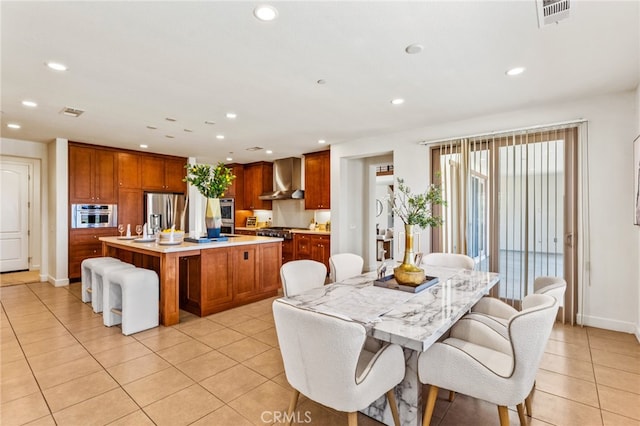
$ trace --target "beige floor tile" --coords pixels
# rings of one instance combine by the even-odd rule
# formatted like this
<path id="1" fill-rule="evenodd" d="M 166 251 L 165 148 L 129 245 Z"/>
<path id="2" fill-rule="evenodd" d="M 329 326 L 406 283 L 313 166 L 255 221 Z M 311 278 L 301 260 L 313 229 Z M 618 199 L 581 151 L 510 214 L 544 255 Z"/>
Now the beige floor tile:
<path id="1" fill-rule="evenodd" d="M 592 362 L 581 361 L 545 352 L 541 361 L 540 368 L 549 371 L 592 382 L 595 382 Z"/>
<path id="2" fill-rule="evenodd" d="M 556 322 L 551 332 L 550 339 L 556 340 L 583 346 L 588 346 L 588 341 L 586 328 L 576 327 L 567 324 L 563 325 L 559 322 Z"/>
<path id="3" fill-rule="evenodd" d="M 588 346 L 578 344 L 578 345 L 550 339 L 546 345 L 545 352 L 570 358 L 590 362 L 591 359 Z"/>
<path id="4" fill-rule="evenodd" d="M 232 310 L 225 311 L 207 316 L 207 319 L 223 325 L 228 327 L 234 325 L 253 319 L 253 317 L 246 314 L 240 312 L 235 309 L 230 309 Z"/>
<path id="5" fill-rule="evenodd" d="M 286 377 L 286 375 L 283 371 L 283 373 L 277 375 L 270 379 L 273 381 L 283 387 L 284 387 L 289 390 L 293 390 L 293 389 L 290 385 Z"/>
<path id="6" fill-rule="evenodd" d="M 252 423 L 236 411 L 231 408 L 227 405 L 225 405 L 204 417 L 193 423 L 192 426 L 231 426 L 229 425 L 238 426 L 253 426 Z"/>
<path id="7" fill-rule="evenodd" d="M 609 330 L 597 328 L 590 327 L 586 327 L 587 332 L 589 336 L 597 336 L 617 340 L 623 342 L 634 343 L 638 343 L 636 337 L 631 333 L 626 333 Z"/>
<path id="8" fill-rule="evenodd" d="M 638 426 L 639 423 L 637 419 L 634 419 L 622 416 L 618 414 L 612 413 L 602 409 L 602 414 L 604 426 Z"/>
<path id="9" fill-rule="evenodd" d="M 74 336 L 82 343 L 86 343 L 95 339 L 107 337 L 114 335 L 122 335 L 120 327 L 108 327 L 97 327 L 75 333 Z"/>
<path id="10" fill-rule="evenodd" d="M 26 303 L 15 305 L 6 305 L 7 316 L 11 319 L 12 324 L 32 322 L 43 320 L 56 320 L 44 304 L 39 301 L 38 302 Z"/>
<path id="11" fill-rule="evenodd" d="M 251 319 L 235 325 L 231 325 L 230 328 L 243 334 L 247 336 L 252 336 L 265 330 L 273 326 L 266 322 L 262 321 L 258 319 Z"/>
<path id="12" fill-rule="evenodd" d="M 23 350 L 26 356 L 30 357 L 47 353 L 59 349 L 65 348 L 71 346 L 78 345 L 77 341 L 71 334 L 66 334 L 38 341 L 30 344 L 22 345 Z"/>
<path id="13" fill-rule="evenodd" d="M 84 347 L 79 344 L 74 345 L 28 358 L 29 363 L 34 372 L 38 372 L 81 358 L 90 356 Z"/>
<path id="14" fill-rule="evenodd" d="M 595 364 L 594 367 L 597 384 L 606 386 L 638 394 L 640 394 L 640 375 L 623 371 L 624 370 L 615 369 Z"/>
<path id="15" fill-rule="evenodd" d="M 585 425 L 594 426 L 602 424 L 601 414 L 599 409 L 554 395 L 543 392 L 537 389 L 533 392 L 532 399 L 532 409 L 534 418 L 554 425 Z"/>
<path id="16" fill-rule="evenodd" d="M 46 389 L 101 370 L 102 368 L 96 360 L 89 356 L 85 356 L 56 366 L 51 368 L 40 371 L 33 371 L 41 388 L 42 389 Z"/>
<path id="17" fill-rule="evenodd" d="M 176 367 L 196 382 L 200 382 L 207 378 L 212 376 L 232 367 L 237 364 L 237 362 L 215 350 L 212 351 L 176 365 Z"/>
<path id="18" fill-rule="evenodd" d="M 104 327 L 102 316 L 95 316 L 88 319 L 75 319 L 72 321 L 61 321 L 70 332 L 75 333 L 94 328 L 100 327 Z"/>
<path id="19" fill-rule="evenodd" d="M 638 362 L 640 363 L 640 343 L 636 342 L 629 342 L 625 340 L 619 340 L 614 338 L 601 336 L 601 335 L 589 336 L 589 344 L 592 349 L 599 349 L 605 351 L 636 357 Z"/>
<path id="20" fill-rule="evenodd" d="M 93 355 L 100 363 L 104 368 L 108 368 L 133 359 L 152 353 L 153 352 L 139 342 L 134 342 L 107 350 L 93 354 Z"/>
<path id="21" fill-rule="evenodd" d="M 22 324 L 16 324 L 12 322 L 12 326 L 15 332 L 18 336 L 27 333 L 36 332 L 45 329 L 57 326 L 60 323 L 56 320 L 40 320 L 29 323 L 29 322 Z"/>
<path id="22" fill-rule="evenodd" d="M 159 327 L 152 328 L 132 335 L 135 339 L 139 341 L 155 336 L 166 333 L 173 333 L 176 327 L 157 326 Z"/>
<path id="23" fill-rule="evenodd" d="M 200 384 L 218 398 L 227 403 L 248 392 L 267 380 L 265 377 L 257 373 L 242 365 L 237 365 L 204 380 Z"/>
<path id="24" fill-rule="evenodd" d="M 178 329 L 182 332 L 192 337 L 197 338 L 205 336 L 213 332 L 221 330 L 226 327 L 222 325 L 209 320 L 202 318 L 184 325 L 180 324 L 179 325 Z"/>
<path id="25" fill-rule="evenodd" d="M 270 346 L 252 338 L 248 337 L 218 349 L 222 353 L 239 362 L 241 362 L 267 351 L 272 348 Z"/>
<path id="26" fill-rule="evenodd" d="M 271 346 L 275 348 L 279 348 L 279 344 L 276 331 L 274 326 L 252 336 L 253 338 Z"/>
<path id="27" fill-rule="evenodd" d="M 242 339 L 246 338 L 246 336 L 233 330 L 227 329 L 223 329 L 198 338 L 196 339 L 201 342 L 215 349 L 218 349 L 225 346 Z"/>
<path id="28" fill-rule="evenodd" d="M 112 331 L 111 334 L 81 343 L 91 353 L 93 354 L 101 352 L 128 344 L 138 342 L 133 337 L 122 335 L 120 327 L 104 328 Z"/>
<path id="29" fill-rule="evenodd" d="M 174 346 L 181 343 L 193 341 L 193 338 L 181 332 L 176 329 L 169 329 L 169 331 L 165 332 L 140 340 L 140 344 L 141 343 L 150 349 L 156 352 L 160 350 Z"/>
<path id="30" fill-rule="evenodd" d="M 461 394 L 457 394 L 453 402 L 446 412 L 446 414 L 439 424 L 444 426 L 473 425 L 495 425 L 499 424 L 499 415 L 496 405 Z M 516 425 L 519 424 L 517 413 L 510 409 L 509 412 L 510 424 Z"/>
<path id="31" fill-rule="evenodd" d="M 323 406 L 313 401 L 308 399 L 299 402 L 294 413 L 294 424 L 299 424 L 324 425 L 328 426 L 333 425 L 347 424 L 347 418 L 345 414 L 330 410 Z M 368 426 L 380 425 L 382 424 L 360 413 L 358 415 L 358 426 Z M 277 422 L 278 425 L 284 423 L 285 417 L 280 416 L 282 420 Z M 264 416 L 265 420 L 269 420 L 268 416 Z"/>
<path id="32" fill-rule="evenodd" d="M 284 365 L 280 351 L 276 349 L 270 349 L 258 355 L 243 362 L 244 365 L 264 376 L 271 379 L 284 371 Z"/>
<path id="33" fill-rule="evenodd" d="M 599 408 L 598 396 L 595 383 L 540 369 L 536 377 L 536 388 L 541 391 L 595 407 Z"/>
<path id="34" fill-rule="evenodd" d="M 170 367 L 171 365 L 156 354 L 150 352 L 149 354 L 118 364 L 107 369 L 110 375 L 121 385 L 127 384 Z"/>
<path id="35" fill-rule="evenodd" d="M 53 414 L 56 421 L 59 426 L 72 425 L 103 425 L 123 417 L 137 410 L 138 408 L 134 401 L 120 388 L 115 389 L 79 403 Z"/>
<path id="36" fill-rule="evenodd" d="M 270 413 L 281 413 L 286 412 L 289 404 L 291 394 L 288 390 L 271 381 L 267 381 L 254 389 L 228 403 L 231 408 L 241 413 L 255 425 L 264 424 L 265 414 Z M 266 419 L 268 424 L 273 419 Z"/>
<path id="37" fill-rule="evenodd" d="M 75 379 L 57 386 L 52 387 L 43 391 L 46 400 L 52 412 L 56 412 L 75 404 L 86 400 L 116 388 L 118 385 L 114 379 L 108 374 L 103 369 L 92 374 Z"/>
<path id="38" fill-rule="evenodd" d="M 132 413 L 120 418 L 109 424 L 109 426 L 154 426 L 153 421 L 141 410 L 137 410 Z"/>
<path id="39" fill-rule="evenodd" d="M 601 407 L 604 410 L 640 421 L 640 394 L 628 392 L 617 389 L 611 388 L 607 386 L 599 385 L 598 389 Z"/>
<path id="40" fill-rule="evenodd" d="M 615 368 L 636 374 L 640 374 L 640 363 L 636 357 L 624 355 L 598 349 L 591 349 L 591 354 L 594 364 L 602 365 L 608 367 Z"/>
<path id="41" fill-rule="evenodd" d="M 123 386 L 124 390 L 143 408 L 152 403 L 164 398 L 189 386 L 195 383 L 189 377 L 182 373 L 173 366 L 130 383 Z"/>
<path id="42" fill-rule="evenodd" d="M 195 340 L 192 340 L 187 342 L 181 343 L 171 347 L 157 351 L 157 354 L 174 365 L 184 362 L 204 354 L 213 350 L 213 349 L 206 345 Z"/>
<path id="43" fill-rule="evenodd" d="M 17 399 L 39 392 L 39 388 L 35 379 L 25 360 L 19 360 L 4 365 L 1 372 L 0 399 L 2 404 L 3 403 Z"/>
<path id="44" fill-rule="evenodd" d="M 7 343 L 3 343 L 0 347 L 0 360 L 2 365 L 25 359 L 25 357 L 21 347 L 17 341 Z"/>
<path id="45" fill-rule="evenodd" d="M 43 417 L 42 417 L 31 422 L 25 424 L 25 426 L 56 426 L 55 420 L 54 419 L 52 415 L 48 415 Z"/>
<path id="46" fill-rule="evenodd" d="M 46 328 L 35 331 L 28 333 L 21 333 L 19 340 L 21 344 L 25 345 L 37 342 L 55 337 L 66 335 L 71 335 L 67 329 L 60 324 L 56 322 L 57 323 L 51 323 L 51 327 Z"/>
<path id="47" fill-rule="evenodd" d="M 275 324 L 275 323 L 272 312 L 267 313 L 258 317 L 257 318 L 274 326 Z"/>
<path id="48" fill-rule="evenodd" d="M 221 401 L 199 385 L 194 384 L 145 407 L 144 410 L 156 425 L 163 426 L 163 425 L 170 426 L 187 425 L 198 420 L 224 405 Z"/>
<path id="49" fill-rule="evenodd" d="M 0 413 L 0 423 L 4 426 L 21 425 L 41 418 L 51 413 L 50 412 L 41 393 L 37 392 L 30 395 L 1 404 Z"/>

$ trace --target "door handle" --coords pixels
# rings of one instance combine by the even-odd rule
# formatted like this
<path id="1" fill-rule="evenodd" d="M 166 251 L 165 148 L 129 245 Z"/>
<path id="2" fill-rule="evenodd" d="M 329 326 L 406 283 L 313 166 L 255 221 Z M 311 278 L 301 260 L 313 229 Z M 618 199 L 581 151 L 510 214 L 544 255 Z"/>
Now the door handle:
<path id="1" fill-rule="evenodd" d="M 573 233 L 569 233 L 565 235 L 565 244 L 570 247 L 572 248 L 573 246 Z"/>

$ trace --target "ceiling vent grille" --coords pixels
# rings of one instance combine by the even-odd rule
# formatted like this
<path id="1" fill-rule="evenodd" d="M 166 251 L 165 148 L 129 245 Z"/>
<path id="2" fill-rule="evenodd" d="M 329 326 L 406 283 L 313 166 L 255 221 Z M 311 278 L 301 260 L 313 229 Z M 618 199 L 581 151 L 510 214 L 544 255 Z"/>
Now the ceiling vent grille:
<path id="1" fill-rule="evenodd" d="M 68 116 L 74 117 L 78 117 L 86 111 L 84 111 L 76 108 L 68 107 L 64 107 L 61 111 L 62 114 Z"/>
<path id="2" fill-rule="evenodd" d="M 258 151 L 264 149 L 263 147 L 256 146 L 252 147 L 246 148 L 247 151 Z"/>
<path id="3" fill-rule="evenodd" d="M 570 8 L 571 10 L 571 4 L 570 0 L 537 0 L 538 19 L 539 27 L 541 28 L 547 25 L 553 24 L 565 19 L 569 18 Z"/>

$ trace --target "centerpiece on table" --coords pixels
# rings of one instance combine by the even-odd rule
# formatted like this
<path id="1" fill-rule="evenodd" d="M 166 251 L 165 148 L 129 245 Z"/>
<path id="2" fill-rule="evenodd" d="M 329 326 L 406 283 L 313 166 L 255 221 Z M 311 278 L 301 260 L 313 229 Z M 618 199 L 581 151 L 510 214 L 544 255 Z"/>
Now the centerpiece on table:
<path id="1" fill-rule="evenodd" d="M 187 174 L 183 181 L 187 182 L 197 188 L 198 190 L 207 200 L 205 212 L 205 222 L 207 230 L 207 238 L 214 238 L 220 237 L 222 222 L 220 203 L 220 199 L 231 184 L 235 176 L 230 168 L 226 167 L 224 163 L 220 162 L 215 166 L 204 164 L 188 164 L 185 166 Z"/>
<path id="2" fill-rule="evenodd" d="M 433 215 L 432 206 L 447 204 L 442 198 L 441 187 L 432 183 L 425 192 L 420 194 L 412 194 L 410 188 L 404 183 L 404 179 L 397 178 L 398 185 L 394 192 L 392 203 L 393 212 L 404 222 L 405 232 L 405 249 L 403 261 L 398 267 L 394 268 L 394 277 L 398 283 L 408 285 L 418 285 L 425 281 L 425 272 L 415 264 L 413 247 L 414 243 L 414 227 L 424 228 L 428 227 L 436 227 L 442 225 L 443 221 L 441 217 Z"/>

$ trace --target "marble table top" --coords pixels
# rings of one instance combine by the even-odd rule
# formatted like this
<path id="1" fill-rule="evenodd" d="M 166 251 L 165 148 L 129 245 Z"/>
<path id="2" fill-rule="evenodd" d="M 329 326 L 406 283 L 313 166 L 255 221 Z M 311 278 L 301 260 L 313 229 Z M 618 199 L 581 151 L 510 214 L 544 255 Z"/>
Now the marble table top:
<path id="1" fill-rule="evenodd" d="M 365 325 L 369 334 L 377 339 L 398 344 L 406 348 L 418 351 L 424 351 L 440 337 L 482 297 L 499 281 L 499 275 L 494 273 L 430 267 L 427 274 L 439 277 L 439 283 L 418 293 L 413 293 L 373 286 L 375 272 L 368 273 L 306 292 L 299 295 L 281 299 L 284 302 L 307 309 L 351 319 Z"/>

